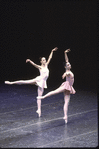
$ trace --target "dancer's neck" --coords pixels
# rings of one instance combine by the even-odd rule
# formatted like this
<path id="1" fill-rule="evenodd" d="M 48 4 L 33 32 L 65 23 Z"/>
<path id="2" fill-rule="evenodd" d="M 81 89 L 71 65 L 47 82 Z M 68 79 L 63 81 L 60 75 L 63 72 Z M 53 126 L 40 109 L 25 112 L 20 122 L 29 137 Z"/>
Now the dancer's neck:
<path id="1" fill-rule="evenodd" d="M 45 67 L 46 67 L 46 64 L 43 64 L 40 66 Z"/>

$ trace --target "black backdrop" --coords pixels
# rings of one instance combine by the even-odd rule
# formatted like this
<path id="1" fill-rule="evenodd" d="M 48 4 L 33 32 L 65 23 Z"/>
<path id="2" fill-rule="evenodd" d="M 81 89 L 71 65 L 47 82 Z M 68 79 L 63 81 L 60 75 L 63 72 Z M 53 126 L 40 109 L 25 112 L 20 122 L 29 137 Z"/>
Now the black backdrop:
<path id="1" fill-rule="evenodd" d="M 75 80 L 74 87 L 80 89 L 96 89 L 97 76 L 96 55 L 97 55 L 96 50 L 96 32 L 97 26 L 96 22 L 97 10 L 97 4 L 95 0 L 77 1 L 76 0 L 70 1 L 66 0 L 60 1 L 56 0 L 56 1 L 46 1 L 16 0 L 0 0 L 0 12 L 1 16 L 0 20 L 1 26 L 0 32 L 1 38 L 0 37 L 1 42 L 0 51 L 0 82 L 2 83 L 6 80 L 12 80 L 10 81 L 21 79 L 30 79 L 35 77 L 39 75 L 39 71 L 34 67 L 30 64 L 26 64 L 26 59 L 28 58 L 34 61 L 35 63 L 40 64 L 39 57 L 43 56 L 48 57 L 52 49 L 57 46 L 58 47 L 58 51 L 54 53 L 53 57 L 49 65 L 50 75 L 48 81 L 48 87 L 57 87 L 64 81 L 61 77 L 64 71 L 63 62 L 65 61 L 64 56 L 64 50 L 70 47 L 71 51 L 68 55 L 70 62 L 72 66 L 72 70 L 75 76 Z"/>

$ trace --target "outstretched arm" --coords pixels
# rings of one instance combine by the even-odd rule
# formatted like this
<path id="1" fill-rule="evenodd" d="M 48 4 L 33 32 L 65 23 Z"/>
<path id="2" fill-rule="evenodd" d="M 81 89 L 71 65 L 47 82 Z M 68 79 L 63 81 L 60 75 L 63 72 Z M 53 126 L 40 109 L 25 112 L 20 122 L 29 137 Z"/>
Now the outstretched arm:
<path id="1" fill-rule="evenodd" d="M 32 61 L 29 59 L 28 60 L 27 58 L 26 63 L 29 62 L 35 67 L 39 69 L 41 68 L 41 66 L 36 64 Z"/>
<path id="2" fill-rule="evenodd" d="M 47 65 L 48 65 L 53 55 L 53 52 L 57 50 L 59 48 L 56 47 L 53 49 L 52 50 L 47 61 Z"/>
<path id="3" fill-rule="evenodd" d="M 69 60 L 67 54 L 70 50 L 71 49 L 68 49 L 64 51 L 65 55 L 65 59 L 66 63 L 70 61 Z"/>

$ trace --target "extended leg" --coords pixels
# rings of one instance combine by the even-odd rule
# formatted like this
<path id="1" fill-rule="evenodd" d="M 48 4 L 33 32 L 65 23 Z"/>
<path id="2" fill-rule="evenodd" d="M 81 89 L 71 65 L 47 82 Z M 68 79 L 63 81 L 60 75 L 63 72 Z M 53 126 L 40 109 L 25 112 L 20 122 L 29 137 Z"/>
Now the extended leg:
<path id="1" fill-rule="evenodd" d="M 38 96 L 37 99 L 43 99 L 50 96 L 63 92 L 64 92 L 64 89 L 61 87 L 60 87 L 55 90 L 50 92 L 43 96 Z"/>
<path id="2" fill-rule="evenodd" d="M 22 80 L 10 82 L 11 81 L 5 81 L 5 84 L 16 84 L 20 85 L 25 84 L 34 84 L 35 83 L 35 79 L 30 79 L 32 80 Z"/>
<path id="3" fill-rule="evenodd" d="M 70 99 L 70 92 L 69 91 L 65 91 L 64 94 L 64 103 L 65 101 L 63 109 L 64 111 L 64 118 L 62 119 L 65 119 L 66 124 L 67 122 L 67 118 L 68 106 Z"/>
<path id="4" fill-rule="evenodd" d="M 37 102 L 38 110 L 36 111 L 39 115 L 40 118 L 41 114 L 41 100 L 38 100 L 37 98 Z M 40 87 L 38 87 L 38 96 L 42 96 L 42 95 L 44 91 L 44 89 Z"/>

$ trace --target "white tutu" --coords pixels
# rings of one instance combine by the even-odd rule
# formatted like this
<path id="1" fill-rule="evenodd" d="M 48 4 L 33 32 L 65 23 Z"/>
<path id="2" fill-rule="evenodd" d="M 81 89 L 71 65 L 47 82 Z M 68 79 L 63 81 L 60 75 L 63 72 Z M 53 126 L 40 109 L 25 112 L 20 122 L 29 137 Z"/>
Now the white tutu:
<path id="1" fill-rule="evenodd" d="M 47 88 L 47 84 L 46 80 L 43 79 L 42 76 L 37 76 L 35 79 L 36 85 L 42 88 Z"/>
<path id="2" fill-rule="evenodd" d="M 37 76 L 35 79 L 36 85 L 42 88 L 47 88 L 47 79 L 49 75 L 49 71 L 47 67 L 47 65 L 45 68 L 39 69 L 40 73 L 40 76 Z"/>

